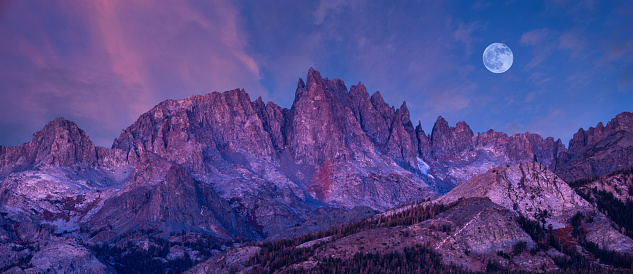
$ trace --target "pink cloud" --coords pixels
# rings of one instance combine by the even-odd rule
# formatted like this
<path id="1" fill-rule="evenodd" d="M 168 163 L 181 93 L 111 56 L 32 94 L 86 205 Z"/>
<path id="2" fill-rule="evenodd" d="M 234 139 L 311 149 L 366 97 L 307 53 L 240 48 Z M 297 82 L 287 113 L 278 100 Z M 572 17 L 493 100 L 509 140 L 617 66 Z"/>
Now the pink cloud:
<path id="1" fill-rule="evenodd" d="M 467 86 L 456 86 L 452 88 L 448 88 L 441 92 L 435 92 L 424 102 L 424 107 L 431 110 L 436 115 L 447 115 L 456 113 L 469 107 L 472 101 L 471 92 L 477 88 L 476 83 L 472 83 Z"/>
<path id="2" fill-rule="evenodd" d="M 529 31 L 523 34 L 519 41 L 523 45 L 534 46 L 534 57 L 526 65 L 524 69 L 529 70 L 541 64 L 551 53 L 554 47 L 548 39 L 550 32 L 547 28 L 537 29 Z"/>
<path id="3" fill-rule="evenodd" d="M 59 115 L 73 120 L 83 127 L 97 144 L 108 146 L 121 130 L 162 100 L 244 87 L 252 96 L 267 95 L 259 82 L 261 78 L 259 65 L 245 50 L 247 43 L 240 31 L 238 11 L 229 3 L 221 1 L 207 2 L 181 2 L 164 5 L 146 1 L 84 1 L 71 4 L 56 2 L 33 3 L 27 2 L 14 2 L 2 15 L 7 23 L 0 27 L 0 36 L 4 38 L 0 48 L 7 61 L 0 65 L 0 72 L 8 71 L 0 76 L 0 81 L 4 86 L 19 88 L 21 93 L 4 93 L 0 114 L 6 117 L 20 116 L 24 124 L 28 124 L 31 133 Z M 39 9 L 33 9 L 31 5 L 44 5 Z M 54 28 L 49 22 L 55 22 Z"/>
<path id="4" fill-rule="evenodd" d="M 520 43 L 524 45 L 533 45 L 531 46 L 537 45 L 543 43 L 549 32 L 547 28 L 542 28 L 544 29 L 537 29 L 524 33 L 520 39 Z"/>
<path id="5" fill-rule="evenodd" d="M 617 59 L 629 52 L 633 51 L 633 39 L 629 40 L 616 43 L 612 43 L 607 50 L 606 54 L 608 58 L 612 60 Z"/>
<path id="6" fill-rule="evenodd" d="M 459 24 L 458 28 L 454 32 L 453 34 L 455 41 L 459 41 L 464 43 L 466 48 L 466 56 L 472 54 L 473 43 L 473 39 L 472 34 L 475 30 L 482 29 L 484 26 L 474 23 L 467 24 Z"/>
<path id="7" fill-rule="evenodd" d="M 566 32 L 560 36 L 559 41 L 559 48 L 570 51 L 572 57 L 578 57 L 581 52 L 585 49 L 587 44 L 586 40 L 582 37 L 574 30 Z"/>

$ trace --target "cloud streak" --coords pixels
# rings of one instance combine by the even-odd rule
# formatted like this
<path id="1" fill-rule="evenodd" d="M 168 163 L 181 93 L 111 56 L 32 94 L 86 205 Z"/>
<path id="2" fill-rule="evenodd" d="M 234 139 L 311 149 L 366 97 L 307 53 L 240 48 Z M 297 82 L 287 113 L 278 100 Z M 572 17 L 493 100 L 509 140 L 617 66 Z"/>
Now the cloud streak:
<path id="1" fill-rule="evenodd" d="M 559 48 L 569 51 L 572 58 L 576 58 L 580 56 L 581 52 L 585 49 L 587 45 L 587 41 L 580 35 L 579 35 L 577 31 L 572 30 L 566 32 L 560 36 L 559 41 Z"/>
<path id="2" fill-rule="evenodd" d="M 362 81 L 370 92 L 379 90 L 389 104 L 398 106 L 406 99 L 413 121 L 421 119 L 425 129 L 430 128 L 438 115 L 454 120 L 467 120 L 475 132 L 511 124 L 524 125 L 523 129 L 556 136 L 559 132 L 545 123 L 533 122 L 553 109 L 563 109 L 559 121 L 570 120 L 579 112 L 595 109 L 593 121 L 606 121 L 621 111 L 630 110 L 633 55 L 633 36 L 627 27 L 633 24 L 631 3 L 609 2 L 547 1 L 543 6 L 514 0 L 498 6 L 483 0 L 469 3 L 439 1 L 381 2 L 327 0 L 319 1 L 201 1 L 193 0 L 176 2 L 103 0 L 87 1 L 70 0 L 38 2 L 0 1 L 0 130 L 0 145 L 13 145 L 25 142 L 48 121 L 60 115 L 77 122 L 98 145 L 109 146 L 120 130 L 134 122 L 139 115 L 165 99 L 180 99 L 191 95 L 244 87 L 254 100 L 259 95 L 284 107 L 290 107 L 297 81 L 311 66 L 330 78 L 338 77 L 350 84 Z M 490 43 L 500 41 L 512 46 L 515 68 L 501 75 L 493 75 L 482 65 L 480 52 Z M 574 119 L 569 127 L 579 127 L 582 119 Z"/>
<path id="3" fill-rule="evenodd" d="M 60 116 L 76 121 L 93 139 L 98 145 L 109 146 L 120 130 L 129 125 L 141 114 L 163 100 L 210 92 L 216 89 L 220 91 L 241 87 L 246 88 L 252 96 L 267 95 L 259 82 L 261 78 L 259 66 L 245 49 L 246 42 L 239 30 L 239 10 L 225 2 L 181 2 L 177 4 L 161 5 L 147 1 L 78 1 L 71 3 L 50 1 L 43 3 L 19 2 L 10 3 L 3 12 L 0 34 L 4 41 L 0 47 L 0 71 L 9 73 L 0 75 L 0 87 L 3 91 L 0 128 L 16 128 L 24 134 L 0 136 L 0 144 L 13 145 L 26 141 L 29 135 L 39 129 L 48 121 Z"/>

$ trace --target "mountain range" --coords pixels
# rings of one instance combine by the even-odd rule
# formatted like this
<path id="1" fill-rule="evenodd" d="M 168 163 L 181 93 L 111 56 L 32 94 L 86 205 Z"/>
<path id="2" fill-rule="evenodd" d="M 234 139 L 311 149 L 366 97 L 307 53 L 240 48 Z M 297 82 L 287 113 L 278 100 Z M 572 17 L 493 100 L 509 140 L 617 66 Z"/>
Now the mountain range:
<path id="1" fill-rule="evenodd" d="M 244 242 L 293 239 L 353 223 L 390 215 L 419 203 L 453 205 L 450 209 L 424 221 L 395 228 L 377 227 L 361 232 L 375 236 L 346 235 L 370 239 L 380 235 L 401 242 L 400 235 L 418 235 L 410 244 L 379 246 L 376 252 L 401 251 L 416 244 L 433 246 L 429 252 L 438 252 L 444 264 L 477 271 L 488 265 L 481 257 L 510 251 L 521 240 L 528 249 L 539 246 L 519 218 L 551 225 L 550 230 L 567 229 L 576 213 L 594 221 L 586 223 L 582 241 L 594 243 L 601 249 L 633 254 L 633 242 L 622 229 L 627 226 L 608 217 L 600 207 L 597 188 L 612 193 L 633 193 L 630 177 L 612 188 L 609 183 L 614 174 L 633 165 L 633 113 L 623 112 L 604 125 L 579 130 L 565 147 L 561 140 L 530 133 L 510 135 L 492 130 L 475 134 L 464 121 L 451 126 L 440 115 L 428 135 L 418 122 L 414 127 L 405 102 L 397 109 L 385 103 L 379 91 L 370 95 L 361 82 L 348 88 L 342 80 L 323 78 L 314 68 L 309 70 L 305 81 L 299 78 L 293 104 L 289 109 L 258 98 L 253 101 L 245 91 L 239 89 L 164 101 L 145 113 L 117 137 L 110 148 L 95 146 L 85 132 L 72 122 L 59 117 L 49 123 L 28 142 L 18 146 L 0 148 L 0 255 L 0 270 L 117 272 L 130 266 L 130 260 L 151 261 L 159 269 L 184 270 L 210 257 L 198 270 L 234 264 L 225 262 L 231 253 L 242 252 L 241 258 L 261 252 L 262 246 L 244 246 Z M 521 263 L 513 259 L 493 262 L 512 269 L 535 270 L 535 266 L 553 271 L 558 265 L 550 251 L 528 255 L 539 264 Z M 338 258 L 350 258 L 359 251 L 349 239 L 341 238 L 320 247 L 315 258 L 331 258 L 333 245 L 346 246 Z M 235 265 L 242 270 L 268 267 L 263 265 L 242 260 Z M 455 233 L 438 235 L 435 230 L 445 224 Z M 306 260 L 301 268 L 319 265 L 319 260 Z M 469 250 L 467 258 L 449 250 Z M 617 194 L 625 205 L 632 195 Z"/>

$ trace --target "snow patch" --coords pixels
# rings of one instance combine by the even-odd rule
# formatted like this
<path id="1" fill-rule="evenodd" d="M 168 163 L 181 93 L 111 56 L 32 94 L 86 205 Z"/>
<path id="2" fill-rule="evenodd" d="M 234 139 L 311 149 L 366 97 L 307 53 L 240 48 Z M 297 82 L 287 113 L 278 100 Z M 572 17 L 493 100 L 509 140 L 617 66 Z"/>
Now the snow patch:
<path id="1" fill-rule="evenodd" d="M 429 175 L 430 167 L 428 164 L 419 157 L 416 157 L 417 159 L 418 170 L 423 174 L 425 175 Z"/>

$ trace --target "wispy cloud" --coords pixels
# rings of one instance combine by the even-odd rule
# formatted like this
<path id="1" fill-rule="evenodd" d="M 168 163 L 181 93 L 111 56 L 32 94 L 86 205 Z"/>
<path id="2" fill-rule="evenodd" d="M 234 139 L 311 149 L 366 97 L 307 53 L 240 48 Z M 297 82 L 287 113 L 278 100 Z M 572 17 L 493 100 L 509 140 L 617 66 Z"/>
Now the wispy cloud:
<path id="1" fill-rule="evenodd" d="M 572 58 L 576 58 L 579 57 L 582 51 L 586 49 L 587 43 L 586 39 L 581 36 L 578 32 L 574 30 L 570 30 L 562 34 L 559 39 L 559 48 L 566 50 L 570 52 Z"/>
<path id="2" fill-rule="evenodd" d="M 534 52 L 532 59 L 526 65 L 524 69 L 529 70 L 539 65 L 545 61 L 552 52 L 553 48 L 548 39 L 550 32 L 546 27 L 542 29 L 537 29 L 529 31 L 523 34 L 521 38 L 520 37 L 520 42 L 522 45 L 533 46 Z"/>
<path id="3" fill-rule="evenodd" d="M 546 28 L 542 28 L 544 29 L 537 29 L 529 31 L 523 34 L 520 39 L 520 43 L 524 45 L 528 45 L 532 46 L 542 44 L 548 35 L 550 31 Z"/>
<path id="4" fill-rule="evenodd" d="M 349 4 L 349 1 L 341 0 L 321 0 L 317 8 L 314 12 L 314 25 L 321 25 L 325 20 L 328 13 L 340 14 L 342 7 L 343 7 Z"/>
<path id="5" fill-rule="evenodd" d="M 542 86 L 547 83 L 551 81 L 553 78 L 544 73 L 540 72 L 534 72 L 528 77 L 528 81 L 535 85 L 536 86 Z"/>
<path id="6" fill-rule="evenodd" d="M 526 125 L 514 122 L 507 124 L 504 129 L 508 134 L 529 132 L 538 134 L 544 137 L 564 138 L 565 137 L 572 134 L 574 130 L 578 130 L 574 126 L 564 123 L 567 113 L 561 109 L 553 109 L 537 117 L 527 124 Z"/>
<path id="7" fill-rule="evenodd" d="M 425 102 L 424 107 L 432 111 L 429 111 L 435 115 L 439 114 L 447 116 L 448 115 L 453 115 L 470 107 L 473 100 L 472 93 L 478 86 L 474 83 L 467 86 L 456 86 L 436 92 L 429 97 Z"/>
<path id="8" fill-rule="evenodd" d="M 632 93 L 633 91 L 633 63 L 632 63 L 622 67 L 619 72 L 618 75 L 617 83 L 618 91 L 625 93 Z"/>
<path id="9" fill-rule="evenodd" d="M 458 41 L 464 43 L 466 50 L 466 56 L 470 56 L 472 53 L 474 40 L 473 36 L 473 32 L 484 28 L 483 25 L 475 23 L 470 23 L 466 24 L 460 23 L 456 30 L 455 30 L 453 34 L 455 41 Z"/>
<path id="10" fill-rule="evenodd" d="M 28 140 L 29 135 L 57 116 L 63 116 L 76 122 L 100 145 L 109 146 L 121 129 L 131 124 L 141 114 L 163 100 L 210 92 L 214 89 L 221 91 L 240 87 L 245 88 L 254 96 L 266 94 L 260 83 L 261 74 L 259 65 L 245 49 L 247 43 L 241 33 L 239 11 L 229 3 L 221 1 L 202 2 L 192 1 L 160 5 L 145 1 L 89 1 L 70 4 L 52 1 L 43 3 L 25 2 L 14 2 L 2 14 L 0 56 L 0 71 L 20 71 L 0 74 L 0 86 L 3 90 L 0 114 L 0 127 L 11 126 L 16 116 L 21 116 L 23 137 L 0 135 L 0 144 L 17 144 Z M 6 89 L 20 89 L 19 94 Z"/>
<path id="11" fill-rule="evenodd" d="M 612 60 L 622 57 L 624 55 L 630 53 L 628 52 L 633 52 L 633 39 L 632 39 L 624 41 L 618 42 L 616 42 L 609 45 L 608 46 L 607 53 L 607 57 Z"/>
<path id="12" fill-rule="evenodd" d="M 478 0 L 474 2 L 473 1 L 472 8 L 475 11 L 480 11 L 485 10 L 491 6 L 492 4 L 491 2 L 482 0 Z"/>

